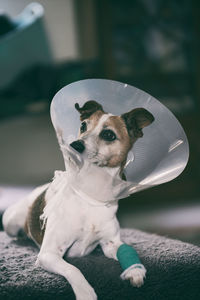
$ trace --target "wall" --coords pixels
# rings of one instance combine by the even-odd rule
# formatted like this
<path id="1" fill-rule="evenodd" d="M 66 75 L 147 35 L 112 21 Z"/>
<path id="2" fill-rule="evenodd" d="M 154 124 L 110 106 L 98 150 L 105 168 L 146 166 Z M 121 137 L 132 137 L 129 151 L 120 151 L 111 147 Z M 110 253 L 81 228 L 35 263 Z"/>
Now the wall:
<path id="1" fill-rule="evenodd" d="M 51 44 L 54 56 L 57 61 L 61 61 L 67 59 L 76 59 L 80 57 L 78 48 L 77 33 L 76 25 L 74 4 L 74 0 L 40 0 L 36 2 L 38 2 L 43 6 L 45 10 L 45 14 L 46 28 L 49 35 L 49 39 Z M 11 16 L 15 16 L 19 14 L 24 8 L 27 5 L 34 1 L 28 0 L 0 0 L 0 12 L 4 11 Z"/>

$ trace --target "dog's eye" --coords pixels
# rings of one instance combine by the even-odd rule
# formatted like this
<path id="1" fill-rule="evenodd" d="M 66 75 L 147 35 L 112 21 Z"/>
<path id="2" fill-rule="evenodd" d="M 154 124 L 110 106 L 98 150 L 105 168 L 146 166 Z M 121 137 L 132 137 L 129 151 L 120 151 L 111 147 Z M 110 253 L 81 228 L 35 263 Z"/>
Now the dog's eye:
<path id="1" fill-rule="evenodd" d="M 87 126 L 86 122 L 82 122 L 80 129 L 80 132 L 83 133 L 87 130 Z"/>
<path id="2" fill-rule="evenodd" d="M 101 138 L 106 141 L 113 141 L 117 138 L 116 137 L 115 133 L 111 130 L 107 129 L 108 130 L 102 130 L 100 134 L 100 138 Z"/>

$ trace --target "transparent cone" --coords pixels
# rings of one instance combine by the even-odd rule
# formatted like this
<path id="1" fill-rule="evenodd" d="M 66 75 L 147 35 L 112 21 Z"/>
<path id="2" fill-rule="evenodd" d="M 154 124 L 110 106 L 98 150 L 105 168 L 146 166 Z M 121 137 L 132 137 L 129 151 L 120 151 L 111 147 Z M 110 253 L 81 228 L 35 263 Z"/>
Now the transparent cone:
<path id="1" fill-rule="evenodd" d="M 143 129 L 144 134 L 142 138 L 138 139 L 129 153 L 125 170 L 127 182 L 123 181 L 117 182 L 113 186 L 113 197 L 118 198 L 127 196 L 132 193 L 167 182 L 177 177 L 184 169 L 188 161 L 189 153 L 188 141 L 183 129 L 178 121 L 172 113 L 162 104 L 157 100 L 148 94 L 132 86 L 115 81 L 102 79 L 86 79 L 67 85 L 58 92 L 53 99 L 51 106 L 51 117 L 56 133 L 62 132 L 62 142 L 59 140 L 67 169 L 68 146 L 71 141 L 76 139 L 80 124 L 79 115 L 73 106 L 78 102 L 80 106 L 89 100 L 94 100 L 100 103 L 103 107 L 105 112 L 111 113 L 115 115 L 120 115 L 133 109 L 138 107 L 142 107 L 150 111 L 156 119 L 150 126 Z M 77 156 L 77 161 L 80 161 L 80 170 L 84 164 L 79 153 L 72 154 Z M 97 173 L 104 171 L 106 172 L 106 168 L 98 171 L 101 168 L 96 166 Z M 92 197 L 95 190 L 90 193 Z"/>

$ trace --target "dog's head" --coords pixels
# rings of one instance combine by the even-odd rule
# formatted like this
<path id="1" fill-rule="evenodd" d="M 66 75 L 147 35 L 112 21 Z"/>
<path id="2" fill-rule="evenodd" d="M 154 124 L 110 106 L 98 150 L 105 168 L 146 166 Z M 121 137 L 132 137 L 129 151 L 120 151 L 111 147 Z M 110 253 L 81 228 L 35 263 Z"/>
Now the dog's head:
<path id="1" fill-rule="evenodd" d="M 129 151 L 132 147 L 134 142 L 143 135 L 142 129 L 150 124 L 154 121 L 154 117 L 150 112 L 143 108 L 137 108 L 130 111 L 119 116 L 115 116 L 105 112 L 100 104 L 95 101 L 87 101 L 81 108 L 77 102 L 75 106 L 80 115 L 81 124 L 78 139 L 69 145 L 80 153 L 84 153 L 91 162 L 101 167 L 105 166 L 110 167 L 119 167 L 122 169 L 126 162 L 127 156 Z"/>

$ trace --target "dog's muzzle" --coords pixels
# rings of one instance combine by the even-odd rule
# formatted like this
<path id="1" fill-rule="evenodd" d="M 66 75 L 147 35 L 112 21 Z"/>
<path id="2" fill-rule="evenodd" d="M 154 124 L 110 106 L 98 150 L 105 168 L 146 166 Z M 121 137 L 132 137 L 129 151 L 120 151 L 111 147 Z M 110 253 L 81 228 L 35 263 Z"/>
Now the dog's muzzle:
<path id="1" fill-rule="evenodd" d="M 78 141 L 75 141 L 70 144 L 70 146 L 80 153 L 82 153 L 85 149 L 84 141 L 80 140 L 76 140 Z"/>

